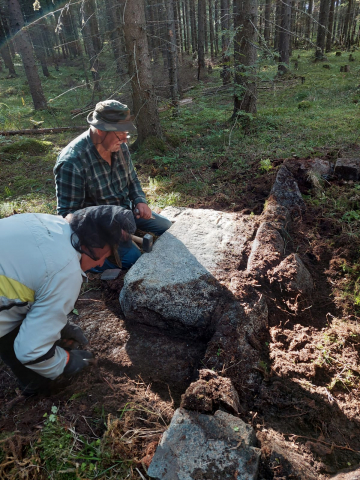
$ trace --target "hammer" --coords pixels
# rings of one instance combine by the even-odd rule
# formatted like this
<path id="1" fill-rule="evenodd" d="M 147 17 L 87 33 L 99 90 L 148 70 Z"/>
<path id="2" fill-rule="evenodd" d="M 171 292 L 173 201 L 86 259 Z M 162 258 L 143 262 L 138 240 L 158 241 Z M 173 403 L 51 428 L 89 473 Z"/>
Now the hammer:
<path id="1" fill-rule="evenodd" d="M 145 234 L 143 238 L 132 235 L 131 236 L 132 240 L 142 246 L 143 251 L 148 253 L 152 251 L 153 245 L 153 239 L 152 235 L 148 234 Z"/>

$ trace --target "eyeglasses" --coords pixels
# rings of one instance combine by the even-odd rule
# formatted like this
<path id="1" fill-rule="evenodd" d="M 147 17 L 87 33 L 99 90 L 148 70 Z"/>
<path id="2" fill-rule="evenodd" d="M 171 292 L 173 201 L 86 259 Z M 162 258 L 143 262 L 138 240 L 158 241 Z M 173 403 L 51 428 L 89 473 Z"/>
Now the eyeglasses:
<path id="1" fill-rule="evenodd" d="M 119 137 L 116 131 L 115 133 L 114 131 L 114 133 L 118 140 L 123 140 L 124 137 L 124 135 L 127 140 L 128 138 L 129 140 L 130 136 L 128 133 L 128 132 L 117 132 L 123 134 L 122 135 L 122 136 L 120 139 Z"/>

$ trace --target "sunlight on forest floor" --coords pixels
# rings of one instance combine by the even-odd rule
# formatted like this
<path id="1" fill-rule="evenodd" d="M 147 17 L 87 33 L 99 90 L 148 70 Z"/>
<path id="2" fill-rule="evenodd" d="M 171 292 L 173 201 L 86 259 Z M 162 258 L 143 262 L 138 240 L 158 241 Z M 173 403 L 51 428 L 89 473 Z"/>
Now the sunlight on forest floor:
<path id="1" fill-rule="evenodd" d="M 328 55 L 329 69 L 323 69 L 323 62 L 313 63 L 312 52 L 301 50 L 293 53 L 293 58 L 298 60 L 298 68 L 285 78 L 276 77 L 276 65 L 266 58 L 259 61 L 258 112 L 256 116 L 242 115 L 234 122 L 230 121 L 233 105 L 231 88 L 218 92 L 216 88 L 221 85 L 218 67 L 202 82 L 192 81 L 195 87 L 190 91 L 193 102 L 180 108 L 179 116 L 174 117 L 170 109 L 160 114 L 166 140 L 166 152 L 149 149 L 132 155 L 141 180 L 154 207 L 162 208 L 168 205 L 191 205 L 220 195 L 225 206 L 229 207 L 236 202 L 240 190 L 245 188 L 249 166 L 265 160 L 275 160 L 296 155 L 300 157 L 325 155 L 331 150 L 338 151 L 355 142 L 358 137 L 358 125 L 353 121 L 359 107 L 357 102 L 360 96 L 357 86 L 358 68 L 355 63 L 350 73 L 340 73 L 340 66 L 345 60 L 341 57 L 336 57 L 334 52 Z M 83 116 L 73 116 L 69 111 L 75 105 L 87 104 L 89 97 L 81 86 L 78 66 L 61 66 L 61 72 L 52 72 L 51 78 L 44 81 L 44 91 L 48 98 L 57 98 L 48 112 L 32 111 L 29 91 L 23 76 L 13 79 L 0 78 L 0 129 L 28 128 L 32 126 L 30 120 L 43 121 L 42 128 L 85 124 Z M 29 212 L 36 208 L 37 201 L 31 199 L 41 193 L 49 212 L 54 208 L 54 187 L 52 181 L 52 167 L 61 148 L 77 134 L 73 132 L 59 135 L 42 135 L 37 138 L 52 141 L 54 146 L 47 155 L 36 156 L 33 152 L 5 152 L 5 147 L 19 139 L 0 136 L 0 153 L 3 166 L 3 174 L 0 179 L 0 200 L 17 204 L 28 205 Z M 2 207 L 1 214 L 6 215 L 7 208 Z M 73 90 L 70 84 L 81 87 Z M 37 168 L 40 160 L 42 167 Z M 59 97 L 68 88 L 68 92 Z"/>

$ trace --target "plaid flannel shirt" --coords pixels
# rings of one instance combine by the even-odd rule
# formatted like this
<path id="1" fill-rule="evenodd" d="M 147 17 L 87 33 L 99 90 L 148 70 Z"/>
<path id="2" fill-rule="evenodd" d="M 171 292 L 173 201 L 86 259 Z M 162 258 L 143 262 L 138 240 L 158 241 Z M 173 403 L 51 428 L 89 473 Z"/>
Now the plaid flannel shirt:
<path id="1" fill-rule="evenodd" d="M 146 198 L 135 171 L 128 148 L 126 144 L 121 144 L 121 151 L 112 154 L 111 166 L 99 155 L 90 137 L 90 129 L 72 141 L 59 155 L 54 168 L 58 214 L 64 216 L 77 210 L 94 205 L 117 205 L 130 208 L 138 203 L 147 203 Z"/>

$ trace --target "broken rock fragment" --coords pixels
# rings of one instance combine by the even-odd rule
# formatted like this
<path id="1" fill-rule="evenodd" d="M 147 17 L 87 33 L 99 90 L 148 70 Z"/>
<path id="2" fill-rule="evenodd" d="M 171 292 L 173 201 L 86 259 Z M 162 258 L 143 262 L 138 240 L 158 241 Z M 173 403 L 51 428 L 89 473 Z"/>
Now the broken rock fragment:
<path id="1" fill-rule="evenodd" d="M 284 161 L 284 164 L 289 171 L 293 174 L 296 179 L 298 183 L 308 187 L 312 186 L 316 186 L 314 180 L 317 176 L 317 178 L 325 178 L 325 179 L 333 174 L 334 166 L 330 161 L 325 159 L 319 158 L 314 158 L 310 159 L 288 159 Z"/>
<path id="2" fill-rule="evenodd" d="M 285 207 L 294 215 L 298 215 L 305 210 L 305 204 L 303 200 L 297 183 L 294 177 L 290 171 L 284 166 L 286 165 L 281 165 L 278 172 L 277 176 L 271 191 L 270 196 L 272 196 L 276 199 L 277 203 Z"/>
<path id="3" fill-rule="evenodd" d="M 199 372 L 199 380 L 191 384 L 181 398 L 181 407 L 189 410 L 193 410 L 202 413 L 212 413 L 220 407 L 223 407 L 232 413 L 239 413 L 240 409 L 240 404 L 238 395 L 230 379 L 228 378 L 219 376 L 216 372 L 208 369 L 204 369 Z"/>
<path id="4" fill-rule="evenodd" d="M 277 266 L 272 271 L 268 273 L 270 283 L 279 282 L 287 292 L 292 293 L 311 294 L 314 286 L 312 277 L 297 253 L 288 256 Z"/>
<path id="5" fill-rule="evenodd" d="M 282 237 L 278 230 L 270 223 L 266 222 L 262 222 L 256 234 L 248 261 L 247 270 L 251 273 L 257 276 L 266 275 L 266 272 L 271 268 L 280 263 L 283 250 L 284 252 L 284 242 Z"/>
<path id="6" fill-rule="evenodd" d="M 360 177 L 360 159 L 352 158 L 338 158 L 335 165 L 335 174 L 340 178 L 345 180 L 349 180 L 358 181 Z"/>
<path id="7" fill-rule="evenodd" d="M 148 470 L 148 475 L 157 480 L 178 480 L 209 479 L 234 480 L 256 480 L 258 475 L 260 450 L 255 447 L 256 439 L 253 429 L 241 420 L 231 415 L 221 411 L 217 411 L 214 416 L 195 413 L 181 408 L 175 412 L 168 430 L 164 433 Z"/>
<path id="8" fill-rule="evenodd" d="M 294 447 L 282 438 L 282 436 L 273 430 L 264 430 L 256 434 L 261 444 L 261 451 L 263 460 L 270 465 L 270 468 L 275 467 L 277 474 L 277 478 L 289 479 L 292 478 L 302 480 L 318 480 L 325 477 L 319 477 L 315 468 L 311 466 L 309 459 L 298 453 Z"/>

